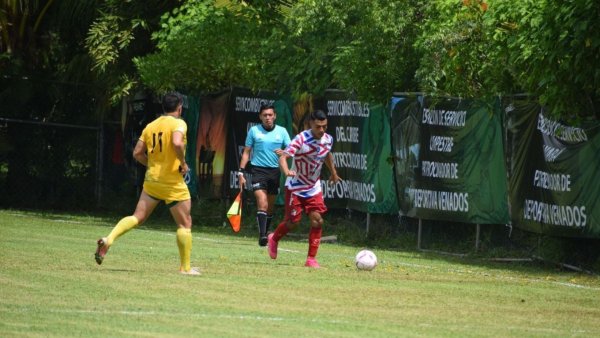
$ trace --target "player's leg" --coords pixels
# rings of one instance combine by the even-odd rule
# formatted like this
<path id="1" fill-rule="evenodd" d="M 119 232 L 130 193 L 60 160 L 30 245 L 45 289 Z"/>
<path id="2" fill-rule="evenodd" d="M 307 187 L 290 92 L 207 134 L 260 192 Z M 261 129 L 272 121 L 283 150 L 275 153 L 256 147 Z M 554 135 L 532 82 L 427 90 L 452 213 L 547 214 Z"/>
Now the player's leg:
<path id="1" fill-rule="evenodd" d="M 279 193 L 280 182 L 280 178 L 281 174 L 279 168 L 275 168 L 269 171 L 269 178 L 267 182 L 267 190 L 266 188 L 268 205 L 267 209 L 266 230 L 267 234 L 270 230 L 275 206 L 275 202 Z"/>
<path id="2" fill-rule="evenodd" d="M 285 199 L 285 218 L 278 226 L 273 233 L 268 235 L 268 248 L 269 254 L 272 259 L 276 259 L 277 255 L 278 241 L 290 231 L 294 229 L 301 219 L 302 208 L 301 203 L 297 196 L 293 194 L 286 188 Z"/>
<path id="3" fill-rule="evenodd" d="M 191 230 L 192 226 L 191 207 L 191 200 L 186 200 L 184 201 L 175 202 L 170 205 L 169 210 L 177 226 L 176 238 L 180 256 L 180 272 L 187 274 L 199 274 L 198 270 L 191 268 L 192 235 Z"/>
<path id="4" fill-rule="evenodd" d="M 107 237 L 109 246 L 112 245 L 113 241 L 135 227 L 145 222 L 150 214 L 151 214 L 160 201 L 160 200 L 154 198 L 149 195 L 144 191 L 142 191 L 134 212 L 132 216 L 125 217 L 119 222 Z"/>
<path id="5" fill-rule="evenodd" d="M 305 210 L 308 214 L 310 223 L 309 240 L 309 244 L 307 258 L 305 266 L 309 267 L 318 268 L 319 266 L 316 257 L 320 244 L 322 233 L 322 227 L 324 222 L 322 216 L 327 210 L 323 200 L 322 193 L 310 197 L 305 200 Z"/>
<path id="6" fill-rule="evenodd" d="M 273 217 L 275 203 L 277 196 L 277 194 L 270 194 L 270 192 L 267 196 L 268 202 L 267 214 L 266 219 L 266 232 L 264 233 L 268 233 L 270 230 L 271 225 Z"/>
<path id="7" fill-rule="evenodd" d="M 256 200 L 257 206 L 257 210 L 256 217 L 258 226 L 259 234 L 259 245 L 264 247 L 267 243 L 267 234 L 266 230 L 267 226 L 267 219 L 269 202 L 268 199 L 267 191 L 263 189 L 255 189 L 254 193 Z"/>
<path id="8" fill-rule="evenodd" d="M 97 249 L 95 255 L 95 259 L 98 264 L 101 264 L 109 248 L 116 239 L 135 227 L 143 223 L 152 212 L 156 206 L 160 201 L 150 196 L 144 191 L 142 191 L 134 212 L 133 215 L 122 218 L 112 230 L 108 236 L 102 238 L 97 241 Z"/>
<path id="9" fill-rule="evenodd" d="M 316 257 L 320 244 L 322 233 L 323 218 L 322 218 L 321 214 L 315 211 L 311 211 L 308 216 L 309 217 L 310 225 L 308 244 L 309 244 L 307 258 L 305 266 L 309 267 L 318 268 L 319 266 L 316 260 Z"/>

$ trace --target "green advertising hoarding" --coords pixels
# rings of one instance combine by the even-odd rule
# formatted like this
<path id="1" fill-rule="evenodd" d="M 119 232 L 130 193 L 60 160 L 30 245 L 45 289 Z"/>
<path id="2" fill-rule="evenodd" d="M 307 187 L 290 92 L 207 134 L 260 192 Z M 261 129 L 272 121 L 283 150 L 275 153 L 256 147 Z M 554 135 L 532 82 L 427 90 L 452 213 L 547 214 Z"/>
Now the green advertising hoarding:
<path id="1" fill-rule="evenodd" d="M 430 220 L 443 220 L 479 224 L 504 224 L 509 222 L 506 180 L 506 173 L 503 156 L 502 113 L 500 103 L 497 99 L 489 102 L 454 98 L 438 98 L 408 94 L 394 96 L 391 101 L 392 125 L 392 132 L 395 154 L 395 171 L 400 210 L 403 215 Z"/>
<path id="2" fill-rule="evenodd" d="M 343 91 L 328 90 L 325 94 L 324 100 L 315 101 L 315 107 L 326 111 L 328 115 L 328 127 L 327 132 L 333 136 L 334 140 L 332 153 L 338 174 L 343 180 L 334 185 L 328 184 L 329 175 L 324 165 L 324 174 L 321 179 L 323 193 L 327 206 L 331 208 L 347 208 L 364 212 L 385 214 L 396 213 L 398 209 L 393 177 L 393 164 L 390 160 L 391 154 L 390 128 L 388 111 L 383 105 L 357 101 L 352 99 L 349 94 Z"/>
<path id="3" fill-rule="evenodd" d="M 198 126 L 200 107 L 201 103 L 199 97 L 185 96 L 184 101 L 184 107 L 182 117 L 185 121 L 187 125 L 187 141 L 185 159 L 190 169 L 184 178 L 192 197 L 194 198 L 198 196 L 197 166 L 196 163 L 196 142 L 198 131 Z"/>
<path id="4" fill-rule="evenodd" d="M 504 104 L 507 118 L 507 135 L 509 186 L 512 225 L 525 230 L 557 236 L 599 238 L 600 232 L 600 123 L 596 121 L 583 122 L 577 127 L 556 120 L 545 114 L 541 106 L 523 96 L 506 99 Z"/>

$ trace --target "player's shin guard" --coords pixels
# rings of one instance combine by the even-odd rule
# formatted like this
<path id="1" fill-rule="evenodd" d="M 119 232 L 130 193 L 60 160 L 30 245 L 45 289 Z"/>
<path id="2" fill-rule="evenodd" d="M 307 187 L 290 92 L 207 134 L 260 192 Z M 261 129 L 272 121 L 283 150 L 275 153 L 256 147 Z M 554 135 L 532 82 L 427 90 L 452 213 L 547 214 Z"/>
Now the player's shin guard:
<path id="1" fill-rule="evenodd" d="M 107 244 L 108 246 L 112 245 L 113 241 L 130 230 L 137 226 L 139 223 L 138 219 L 134 216 L 128 216 L 121 219 L 116 225 L 111 232 L 107 237 Z"/>
<path id="2" fill-rule="evenodd" d="M 311 227 L 310 229 L 308 242 L 309 241 L 308 253 L 308 257 L 314 258 L 317 254 L 318 249 L 320 244 L 322 233 L 322 227 Z"/>
<path id="3" fill-rule="evenodd" d="M 286 222 L 284 220 L 283 222 L 279 224 L 275 231 L 273 235 L 273 240 L 277 242 L 289 232 L 291 230 L 286 226 Z"/>
<path id="4" fill-rule="evenodd" d="M 257 221 L 259 230 L 259 237 L 266 237 L 267 219 L 267 213 L 264 211 L 261 210 L 257 211 L 256 216 Z"/>
<path id="5" fill-rule="evenodd" d="M 191 263 L 190 262 L 191 258 L 192 242 L 192 238 L 191 229 L 187 229 L 185 228 L 179 227 L 176 234 L 178 249 L 179 249 L 180 259 L 181 264 L 180 267 L 180 271 L 190 271 L 191 267 Z"/>

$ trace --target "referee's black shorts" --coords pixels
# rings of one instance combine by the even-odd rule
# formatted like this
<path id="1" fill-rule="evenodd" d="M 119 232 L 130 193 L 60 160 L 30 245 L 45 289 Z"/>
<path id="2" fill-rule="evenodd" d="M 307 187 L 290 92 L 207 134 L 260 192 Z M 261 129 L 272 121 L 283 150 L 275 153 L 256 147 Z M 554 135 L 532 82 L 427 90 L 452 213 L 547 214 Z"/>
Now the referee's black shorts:
<path id="1" fill-rule="evenodd" d="M 259 190 L 266 190 L 268 195 L 276 195 L 279 193 L 280 179 L 280 171 L 278 167 L 276 168 L 252 166 L 250 171 L 251 175 L 251 186 L 250 190 L 254 191 Z"/>

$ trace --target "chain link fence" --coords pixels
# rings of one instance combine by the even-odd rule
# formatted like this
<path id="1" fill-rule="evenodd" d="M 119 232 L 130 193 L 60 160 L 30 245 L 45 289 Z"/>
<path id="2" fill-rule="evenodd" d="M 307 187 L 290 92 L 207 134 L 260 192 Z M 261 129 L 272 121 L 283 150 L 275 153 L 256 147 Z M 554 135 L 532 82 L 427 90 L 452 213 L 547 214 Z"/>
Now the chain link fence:
<path id="1" fill-rule="evenodd" d="M 119 210 L 124 206 L 131 208 L 131 199 L 136 196 L 143 173 L 135 164 L 126 162 L 125 150 L 132 148 L 124 143 L 119 124 L 105 123 L 99 126 L 85 126 L 16 119 L 0 118 L 0 208 L 30 208 L 60 210 L 96 210 L 100 209 Z"/>

